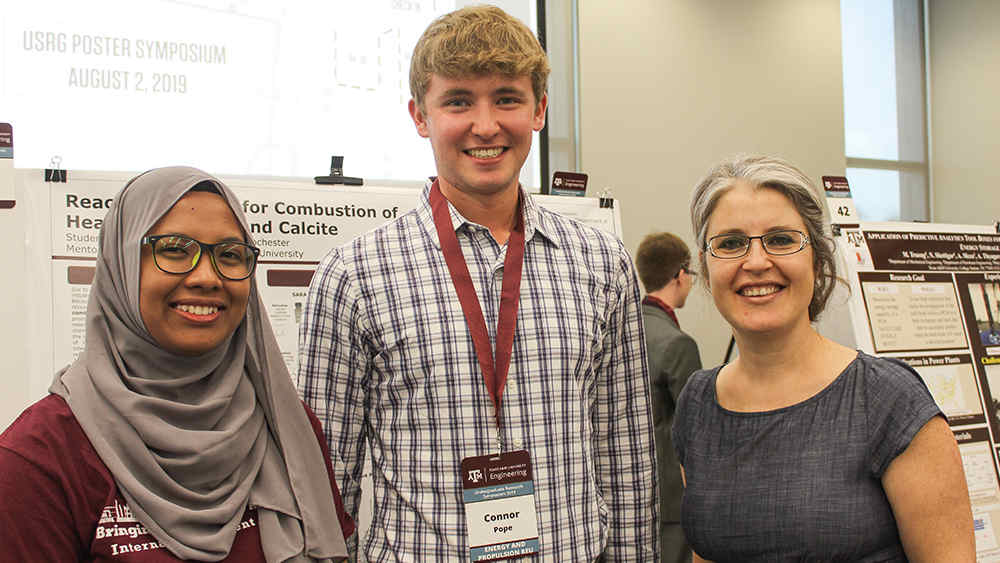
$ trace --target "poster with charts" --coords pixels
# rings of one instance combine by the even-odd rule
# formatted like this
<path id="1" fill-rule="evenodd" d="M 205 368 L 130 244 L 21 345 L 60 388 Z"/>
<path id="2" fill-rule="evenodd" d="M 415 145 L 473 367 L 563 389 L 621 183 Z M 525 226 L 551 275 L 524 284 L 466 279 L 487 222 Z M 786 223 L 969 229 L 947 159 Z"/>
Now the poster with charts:
<path id="1" fill-rule="evenodd" d="M 978 561 L 1000 561 L 1000 543 L 997 536 L 1000 525 L 1000 322 L 1000 236 L 995 227 L 917 223 L 866 223 L 842 229 L 835 238 L 843 269 L 842 274 L 849 287 L 845 301 L 826 323 L 841 322 L 852 326 L 854 345 L 869 354 L 899 358 L 918 372 L 947 419 L 959 445 L 972 505 Z"/>

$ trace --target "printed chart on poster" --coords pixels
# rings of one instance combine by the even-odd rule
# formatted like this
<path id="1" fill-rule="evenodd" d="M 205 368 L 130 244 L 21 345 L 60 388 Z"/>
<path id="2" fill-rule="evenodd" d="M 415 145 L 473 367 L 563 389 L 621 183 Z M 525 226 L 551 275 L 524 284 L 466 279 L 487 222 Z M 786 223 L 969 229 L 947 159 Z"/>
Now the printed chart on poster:
<path id="1" fill-rule="evenodd" d="M 310 182 L 239 178 L 223 178 L 241 200 L 255 243 L 261 251 L 255 278 L 289 371 L 296 374 L 298 333 L 309 284 L 317 264 L 333 248 L 414 208 L 419 200 L 420 188 L 318 186 Z M 54 371 L 72 362 L 85 346 L 85 320 L 90 287 L 94 275 L 100 228 L 112 198 L 131 176 L 123 173 L 84 173 L 71 171 L 68 183 L 44 183 L 42 170 L 19 171 L 19 191 L 29 227 L 25 297 L 32 310 L 42 313 L 30 316 L 28 329 L 34 352 L 28 359 L 32 396 L 41 398 L 50 383 Z M 597 198 L 577 198 L 535 195 L 541 205 L 620 237 L 621 230 L 619 207 L 603 208 Z"/>
<path id="2" fill-rule="evenodd" d="M 947 419 L 959 444 L 973 509 L 978 561 L 1000 562 L 1000 420 L 1000 235 L 995 227 L 904 223 L 863 223 L 855 227 L 842 229 L 837 239 L 852 297 L 848 303 L 857 346 L 870 353 L 898 358 L 908 363 L 921 375 Z"/>

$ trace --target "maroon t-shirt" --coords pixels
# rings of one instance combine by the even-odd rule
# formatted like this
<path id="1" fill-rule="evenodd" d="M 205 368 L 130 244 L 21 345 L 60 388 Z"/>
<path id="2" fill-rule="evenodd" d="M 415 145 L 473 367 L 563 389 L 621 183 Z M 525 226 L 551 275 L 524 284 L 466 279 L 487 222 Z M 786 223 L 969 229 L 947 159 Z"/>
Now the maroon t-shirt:
<path id="1" fill-rule="evenodd" d="M 28 408 L 0 437 L 0 561 L 179 562 L 133 516 L 107 468 L 100 459 L 64 400 L 57 395 L 49 395 Z M 241 562 L 263 562 L 256 509 L 248 509 L 244 515 L 228 557 L 222 561 Z M 354 523 L 344 511 L 329 459 L 329 454 L 319 421 L 307 406 L 306 411 L 324 455 L 341 527 L 346 538 L 354 532 Z"/>

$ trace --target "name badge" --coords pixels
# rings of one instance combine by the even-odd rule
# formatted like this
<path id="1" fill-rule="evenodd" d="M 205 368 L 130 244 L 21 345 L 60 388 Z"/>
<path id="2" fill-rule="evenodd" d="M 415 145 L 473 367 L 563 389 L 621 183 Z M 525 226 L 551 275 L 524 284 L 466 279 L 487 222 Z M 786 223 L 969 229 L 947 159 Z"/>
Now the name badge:
<path id="1" fill-rule="evenodd" d="M 470 561 L 491 561 L 537 554 L 540 546 L 534 497 L 533 476 L 529 451 L 524 450 L 466 458 L 461 463 L 464 499 L 470 550 Z"/>

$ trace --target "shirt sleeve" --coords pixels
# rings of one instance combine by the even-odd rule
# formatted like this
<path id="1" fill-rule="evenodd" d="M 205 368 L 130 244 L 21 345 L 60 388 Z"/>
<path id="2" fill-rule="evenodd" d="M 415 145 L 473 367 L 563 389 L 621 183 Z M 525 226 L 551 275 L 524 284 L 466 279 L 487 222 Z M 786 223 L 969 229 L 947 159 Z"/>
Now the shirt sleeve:
<path id="1" fill-rule="evenodd" d="M 659 506 L 650 410 L 650 396 L 639 291 L 635 270 L 624 248 L 620 248 L 618 295 L 609 315 L 604 345 L 604 357 L 598 369 L 596 406 L 593 419 L 598 479 L 601 495 L 609 507 L 609 535 L 605 555 L 605 561 L 657 561 L 659 548 L 657 519 Z"/>
<path id="2" fill-rule="evenodd" d="M 934 416 L 943 415 L 918 373 L 902 361 L 889 358 L 872 358 L 867 374 L 868 388 L 868 416 L 870 463 L 870 469 L 876 478 L 881 478 L 891 462 L 906 449 L 916 434 Z"/>
<path id="3" fill-rule="evenodd" d="M 81 561 L 83 556 L 83 545 L 77 533 L 67 499 L 58 482 L 35 465 L 14 452 L 0 446 L 0 496 L 3 500 L 3 508 L 0 512 L 0 542 L 3 560 L 16 561 Z"/>
<path id="4" fill-rule="evenodd" d="M 300 330 L 300 359 L 296 382 L 303 399 L 320 421 L 330 448 L 330 453 L 337 481 L 347 515 L 356 522 L 361 494 L 361 481 L 365 452 L 365 387 L 371 360 L 366 352 L 363 317 L 358 290 L 352 283 L 349 271 L 339 249 L 331 252 L 320 264 L 312 280 Z M 350 557 L 357 557 L 357 533 L 346 541 Z"/>
<path id="5" fill-rule="evenodd" d="M 27 409 L 0 437 L 0 561 L 83 561 L 94 533 L 103 503 L 113 487 L 110 477 L 92 449 L 61 398 L 49 395 Z"/>

